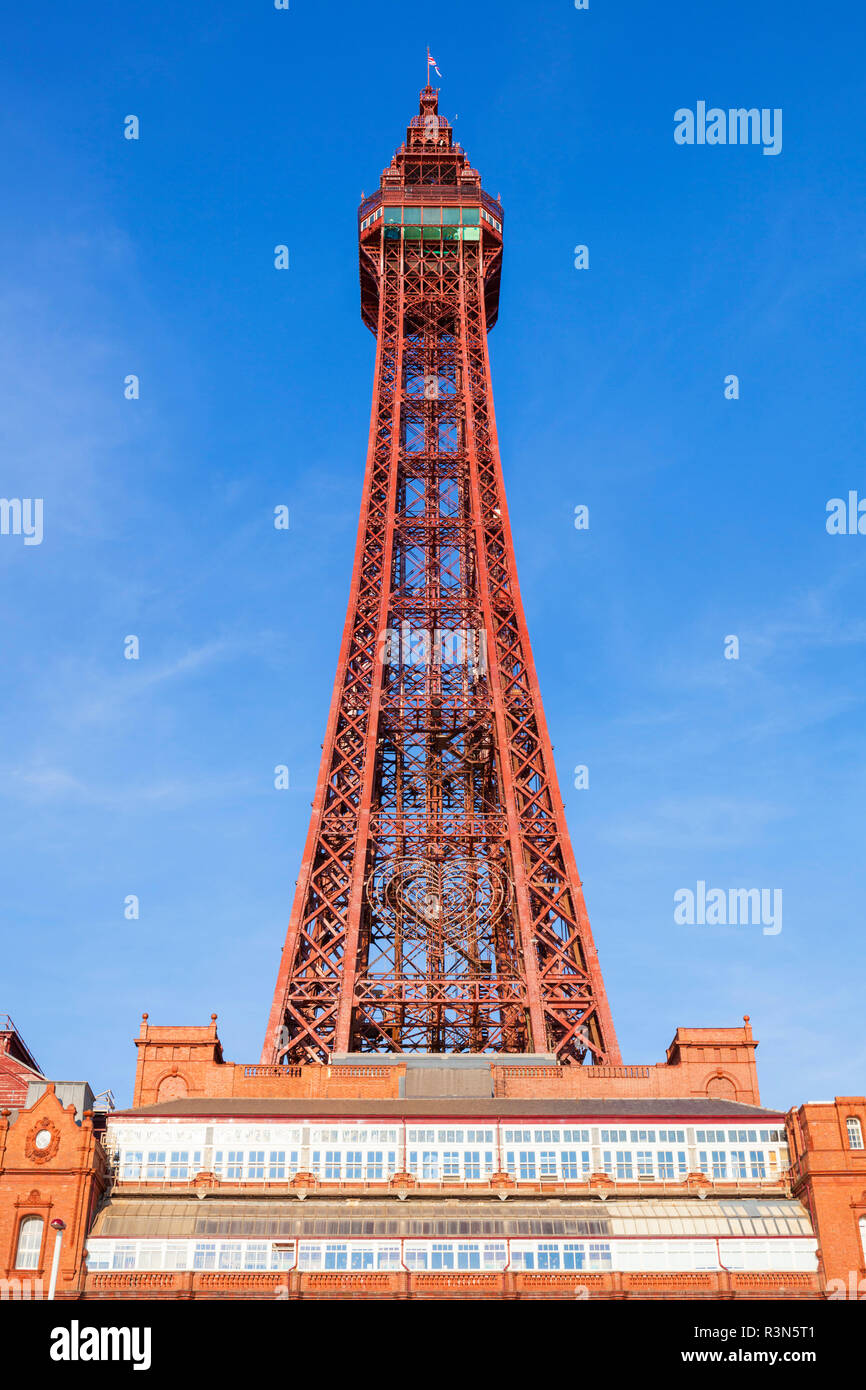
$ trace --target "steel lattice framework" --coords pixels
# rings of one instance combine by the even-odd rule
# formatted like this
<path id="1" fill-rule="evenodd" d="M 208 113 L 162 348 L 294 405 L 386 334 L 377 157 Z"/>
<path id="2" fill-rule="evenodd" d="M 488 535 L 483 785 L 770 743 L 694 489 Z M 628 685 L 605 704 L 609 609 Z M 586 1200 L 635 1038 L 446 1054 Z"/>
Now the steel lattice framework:
<path id="1" fill-rule="evenodd" d="M 518 587 L 495 425 L 486 333 L 497 317 L 503 209 L 487 194 L 438 109 L 437 92 L 429 86 L 378 191 L 359 210 L 362 316 L 378 337 L 372 419 L 352 585 L 311 820 L 263 1054 L 264 1062 L 323 1062 L 334 1052 L 553 1052 L 564 1063 L 619 1063 L 620 1057 L 565 820 Z"/>

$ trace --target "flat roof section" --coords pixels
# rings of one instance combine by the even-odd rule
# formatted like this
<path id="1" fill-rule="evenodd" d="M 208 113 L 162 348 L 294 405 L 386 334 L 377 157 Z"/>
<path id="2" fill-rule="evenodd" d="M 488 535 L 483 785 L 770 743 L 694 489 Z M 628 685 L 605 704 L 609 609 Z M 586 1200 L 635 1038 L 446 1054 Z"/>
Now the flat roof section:
<path id="1" fill-rule="evenodd" d="M 370 1099 L 235 1098 L 197 1097 L 178 1099 L 113 1113 L 109 1120 L 145 1118 L 249 1117 L 344 1118 L 349 1119 L 441 1117 L 562 1118 L 597 1119 L 718 1120 L 724 1122 L 753 1119 L 784 1123 L 784 1112 L 722 1099 L 698 1098 L 612 1099 L 607 1100 L 458 1097 Z"/>

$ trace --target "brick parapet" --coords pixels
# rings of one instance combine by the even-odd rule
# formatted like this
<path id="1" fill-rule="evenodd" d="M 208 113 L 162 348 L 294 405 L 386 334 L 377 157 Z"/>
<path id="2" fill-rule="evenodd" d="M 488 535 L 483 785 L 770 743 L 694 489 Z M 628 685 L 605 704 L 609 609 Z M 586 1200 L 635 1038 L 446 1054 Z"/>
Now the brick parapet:
<path id="1" fill-rule="evenodd" d="M 138 1062 L 133 1107 L 186 1097 L 257 1098 L 343 1098 L 376 1099 L 399 1097 L 406 1067 L 398 1062 L 380 1066 L 372 1056 L 351 1064 L 284 1067 L 224 1062 L 213 1015 L 210 1027 L 152 1027 L 145 1016 L 137 1044 Z M 496 1097 L 545 1099 L 694 1098 L 706 1097 L 756 1105 L 761 1104 L 754 1055 L 756 1046 L 747 1019 L 743 1028 L 713 1029 L 678 1029 L 664 1063 L 617 1066 L 587 1067 L 543 1065 L 525 1066 L 490 1056 L 493 1093 Z"/>
<path id="2" fill-rule="evenodd" d="M 806 1273 L 726 1273 L 611 1272 L 606 1274 L 541 1272 L 381 1272 L 359 1273 L 338 1271 L 269 1273 L 225 1272 L 117 1272 L 88 1274 L 81 1296 L 85 1299 L 213 1300 L 382 1299 L 504 1299 L 605 1300 L 652 1299 L 703 1300 L 822 1299 L 819 1276 Z"/>

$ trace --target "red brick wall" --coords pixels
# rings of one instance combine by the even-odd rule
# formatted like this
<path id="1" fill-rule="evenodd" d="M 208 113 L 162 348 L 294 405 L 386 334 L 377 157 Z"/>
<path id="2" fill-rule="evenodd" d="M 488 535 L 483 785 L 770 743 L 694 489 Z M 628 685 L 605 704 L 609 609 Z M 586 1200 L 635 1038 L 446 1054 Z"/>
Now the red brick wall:
<path id="1" fill-rule="evenodd" d="M 790 1112 L 787 1119 L 793 1166 L 793 1191 L 810 1211 L 816 1229 L 825 1279 L 840 1281 L 843 1289 L 859 1291 L 859 1297 L 866 1297 L 866 1265 L 859 1225 L 860 1217 L 866 1217 L 866 1149 L 852 1150 L 849 1145 L 846 1122 L 849 1116 L 859 1119 L 862 1133 L 866 1141 L 866 1098 L 862 1097 L 838 1097 L 827 1103 L 808 1103 Z M 839 1293 L 838 1287 L 830 1291 Z"/>
<path id="2" fill-rule="evenodd" d="M 29 1110 L 19 1110 L 13 1123 L 9 1108 L 0 1112 L 0 1279 L 42 1282 L 43 1295 L 47 1295 L 55 1235 L 49 1224 L 56 1217 L 66 1222 L 57 1285 L 57 1296 L 76 1292 L 84 1279 L 83 1254 L 84 1243 L 98 1197 L 104 1187 L 105 1160 L 88 1111 L 77 1125 L 74 1105 L 64 1108 L 54 1092 L 53 1084 L 46 1082 L 46 1091 Z M 28 1215 L 40 1216 L 44 1221 L 39 1267 L 31 1271 L 16 1270 L 15 1263 L 20 1222 Z M 46 1150 L 37 1150 L 33 1140 L 40 1129 L 48 1129 L 53 1138 Z"/>

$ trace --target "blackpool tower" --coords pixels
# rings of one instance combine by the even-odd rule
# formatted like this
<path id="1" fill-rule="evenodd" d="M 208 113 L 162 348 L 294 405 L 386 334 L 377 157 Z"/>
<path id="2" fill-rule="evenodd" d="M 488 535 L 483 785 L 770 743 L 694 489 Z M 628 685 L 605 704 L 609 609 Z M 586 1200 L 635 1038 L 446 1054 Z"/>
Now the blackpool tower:
<path id="1" fill-rule="evenodd" d="M 427 84 L 403 143 L 358 213 L 362 318 L 377 339 L 372 415 L 351 589 L 310 824 L 262 1056 L 263 1063 L 310 1063 L 347 1053 L 553 1053 L 559 1063 L 618 1064 L 620 1056 L 565 819 L 519 589 L 496 434 L 487 335 L 497 319 L 504 219 L 501 203 L 486 193 Z"/>
<path id="2" fill-rule="evenodd" d="M 10 1019 L 0 1033 L 0 1295 L 52 1270 L 50 1298 L 104 1300 L 462 1299 L 653 1300 L 689 1301 L 856 1298 L 866 1243 L 866 1097 L 839 1097 L 784 1113 L 761 1104 L 752 1027 L 678 1027 L 662 1062 L 622 1066 L 567 830 L 521 603 L 494 423 L 487 334 L 497 315 L 504 217 L 437 111 L 437 92 L 427 85 L 403 143 L 359 214 L 362 315 L 377 341 L 372 417 L 352 584 L 309 829 L 261 1063 L 225 1058 L 216 1023 L 163 1024 L 141 1015 L 132 1106 L 99 1113 L 88 1085 L 43 1078 Z"/>

